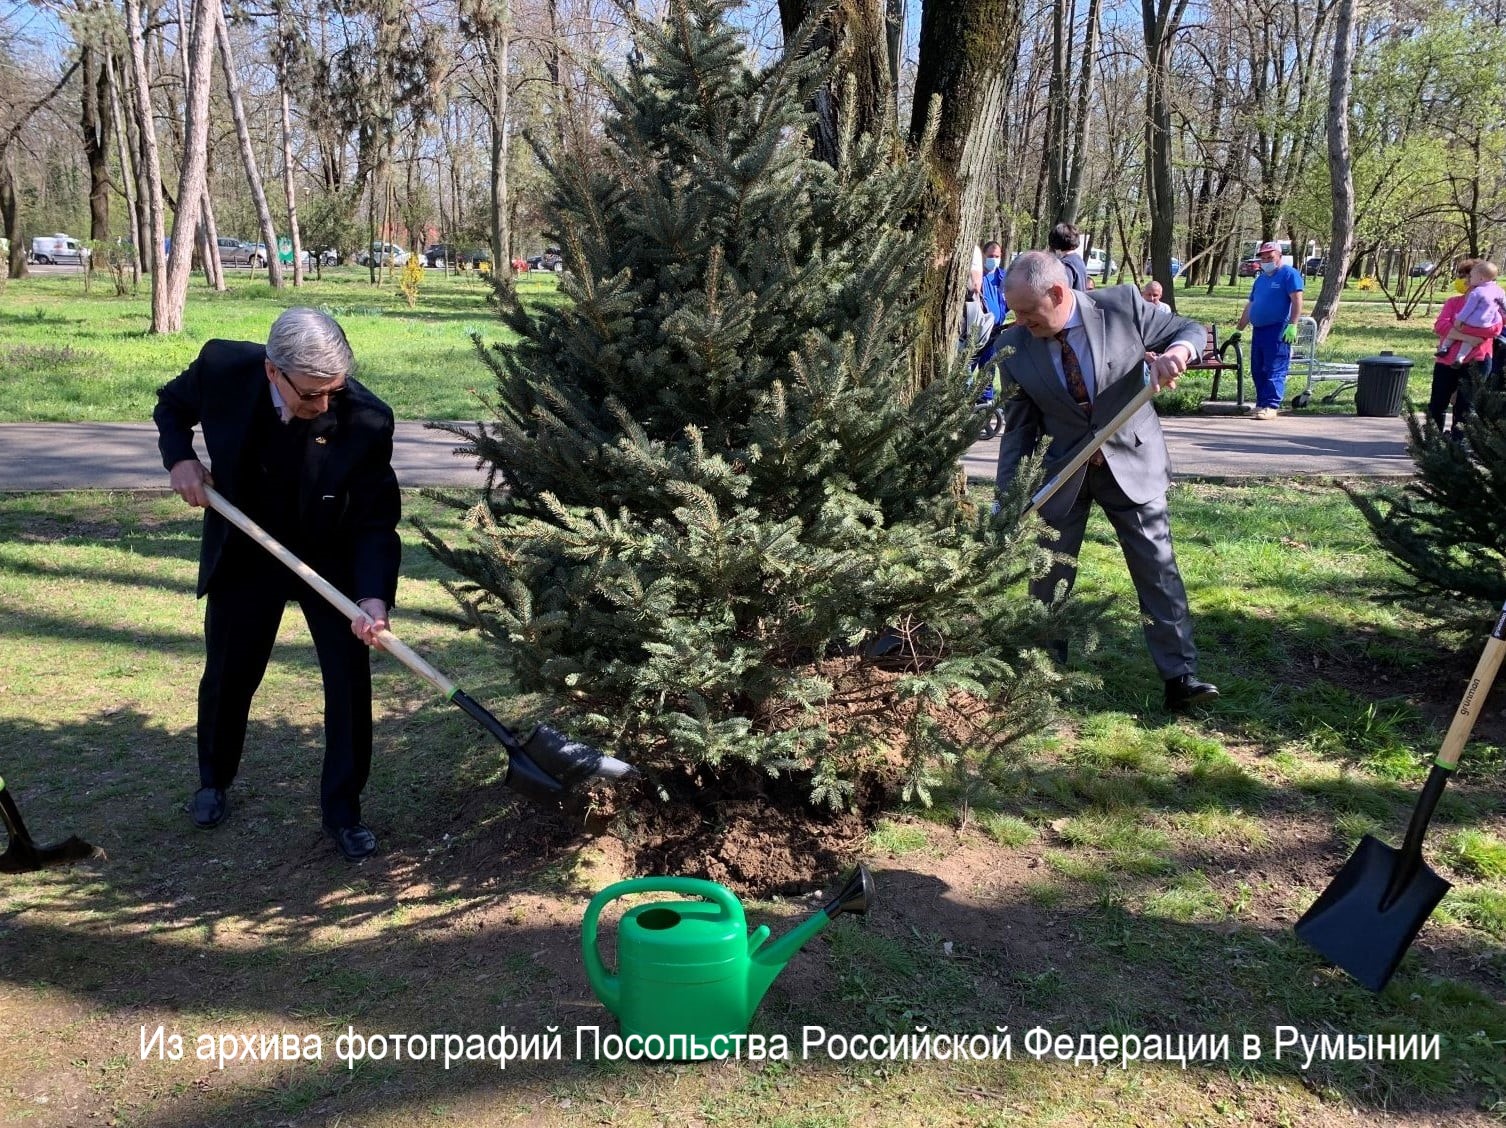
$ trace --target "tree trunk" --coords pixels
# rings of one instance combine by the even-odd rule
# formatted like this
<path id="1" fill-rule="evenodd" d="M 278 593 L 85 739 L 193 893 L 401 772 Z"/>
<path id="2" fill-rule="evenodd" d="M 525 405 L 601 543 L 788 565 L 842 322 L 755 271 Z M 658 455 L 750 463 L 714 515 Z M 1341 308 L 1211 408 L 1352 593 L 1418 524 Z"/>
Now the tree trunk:
<path id="1" fill-rule="evenodd" d="M 187 103 L 185 113 L 185 137 L 171 247 L 167 267 L 165 316 L 162 325 L 153 324 L 153 332 L 181 332 L 189 282 L 194 232 L 203 213 L 206 193 L 210 80 L 214 37 L 215 9 L 220 0 L 194 0 L 192 25 L 186 62 Z"/>
<path id="2" fill-rule="evenodd" d="M 835 166 L 842 132 L 850 125 L 853 136 L 868 135 L 881 136 L 894 130 L 895 92 L 891 84 L 890 45 L 892 34 L 889 0 L 851 0 L 836 9 L 812 0 L 780 0 L 779 7 L 784 40 L 787 46 L 808 30 L 807 52 L 825 55 L 835 61 L 824 84 L 813 95 L 814 119 L 811 126 L 815 158 Z M 821 24 L 813 29 L 805 27 L 811 18 L 821 18 Z"/>
<path id="3" fill-rule="evenodd" d="M 918 339 L 913 359 L 916 385 L 926 385 L 948 366 L 955 355 L 975 237 L 983 215 L 989 160 L 1001 128 L 1004 93 L 1012 83 L 1021 25 L 1019 0 L 932 0 L 923 7 L 919 44 L 919 59 L 909 139 L 918 148 L 925 139 L 929 116 L 936 114 L 936 132 L 926 157 L 931 167 L 930 187 L 921 209 L 933 225 L 934 268 L 926 273 L 922 311 L 928 327 Z"/>
<path id="4" fill-rule="evenodd" d="M 239 144 L 242 161 L 267 251 L 267 265 L 269 282 L 274 289 L 283 286 L 280 260 L 278 254 L 276 229 L 271 215 L 246 121 L 228 28 L 222 2 L 216 1 L 211 5 L 222 68 L 225 78 L 232 117 Z"/>
<path id="5" fill-rule="evenodd" d="M 20 224 L 20 211 L 14 185 L 10 149 L 8 145 L 0 154 L 0 217 L 6 237 L 9 241 L 8 276 L 13 279 L 24 278 L 27 272 L 26 256 Z"/>
<path id="6" fill-rule="evenodd" d="M 135 191 L 136 179 L 130 154 L 132 147 L 121 104 L 120 85 L 116 79 L 113 58 L 110 54 L 105 54 L 105 65 L 109 88 L 109 97 L 112 123 L 115 134 L 122 181 L 122 189 L 126 202 L 131 228 L 131 243 L 132 247 L 131 264 L 133 287 L 139 285 L 140 263 L 140 250 L 143 238 Z"/>
<path id="7" fill-rule="evenodd" d="M 1170 86 L 1173 40 L 1188 5 L 1188 0 L 1141 0 L 1144 38 L 1146 49 L 1146 116 L 1145 120 L 1147 181 L 1150 215 L 1150 243 L 1152 276 L 1167 288 L 1173 284 L 1170 267 L 1175 219 L 1175 188 L 1171 159 L 1171 119 Z"/>
<path id="8" fill-rule="evenodd" d="M 1080 207 L 1083 176 L 1088 160 L 1087 145 L 1094 57 L 1096 53 L 1099 29 L 1101 0 L 1089 0 L 1085 31 L 1085 41 L 1080 60 L 1077 83 L 1075 116 L 1070 137 L 1071 158 L 1060 219 L 1064 222 L 1075 223 Z"/>
<path id="9" fill-rule="evenodd" d="M 102 48 L 86 43 L 80 47 L 82 99 L 80 121 L 89 176 L 90 240 L 107 241 L 110 235 L 109 210 L 108 126 L 105 115 L 110 93 L 106 71 L 100 59 Z"/>
<path id="10" fill-rule="evenodd" d="M 1329 85 L 1327 136 L 1331 189 L 1334 199 L 1329 245 L 1325 259 L 1323 285 L 1312 313 L 1317 323 L 1317 341 L 1326 339 L 1338 309 L 1344 284 L 1348 274 L 1354 245 L 1354 194 L 1348 118 L 1354 44 L 1355 0 L 1339 0 L 1336 18 L 1334 50 Z"/>
<path id="11" fill-rule="evenodd" d="M 1061 221 L 1065 203 L 1067 154 L 1067 74 L 1069 66 L 1069 39 L 1074 29 L 1071 15 L 1075 0 L 1052 0 L 1050 68 L 1046 111 L 1044 165 L 1044 207 L 1040 216 L 1041 226 L 1046 229 Z"/>
<path id="12" fill-rule="evenodd" d="M 279 91 L 280 135 L 282 158 L 282 180 L 289 225 L 293 259 L 293 285 L 300 288 L 304 281 L 301 235 L 297 211 L 292 152 L 288 67 L 283 34 L 283 3 L 277 3 L 275 10 L 277 41 L 275 61 Z"/>
<path id="13" fill-rule="evenodd" d="M 494 277 L 510 277 L 508 184 L 507 169 L 509 140 L 508 135 L 509 94 L 508 65 L 511 30 L 511 4 L 504 0 L 493 26 L 489 45 L 492 64 L 491 160 L 490 175 L 490 221 Z"/>
<path id="14" fill-rule="evenodd" d="M 124 0 L 128 35 L 135 118 L 142 159 L 148 227 L 144 237 L 149 241 L 144 260 L 150 271 L 152 282 L 152 302 L 151 331 L 155 333 L 168 332 L 170 322 L 164 253 L 165 227 L 162 179 L 153 112 L 150 99 L 149 82 L 138 0 Z M 177 319 L 181 326 L 181 308 Z"/>
<path id="15" fill-rule="evenodd" d="M 218 233 L 212 197 L 208 191 L 206 183 L 202 204 L 202 227 L 204 238 L 204 267 L 206 278 L 213 289 L 217 292 L 225 292 L 227 288 L 224 265 L 219 253 Z M 205 165 L 212 162 L 212 151 Z M 248 265 L 248 278 L 252 270 Z"/>

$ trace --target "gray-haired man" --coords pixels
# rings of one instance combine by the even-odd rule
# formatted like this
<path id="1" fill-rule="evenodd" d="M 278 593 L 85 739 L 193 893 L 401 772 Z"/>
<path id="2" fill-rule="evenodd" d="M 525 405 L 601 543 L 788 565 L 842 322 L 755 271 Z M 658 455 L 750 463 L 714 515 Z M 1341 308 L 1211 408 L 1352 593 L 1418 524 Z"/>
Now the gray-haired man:
<path id="1" fill-rule="evenodd" d="M 997 479 L 1001 491 L 1011 485 L 1021 461 L 1044 439 L 1048 444 L 1043 467 L 1049 476 L 1140 390 L 1147 354 L 1155 354 L 1150 373 L 1159 386 L 1173 386 L 1192 358 L 1201 355 L 1206 336 L 1201 324 L 1148 304 L 1132 286 L 1118 286 L 1087 293 L 1073 290 L 1062 264 L 1052 255 L 1035 251 L 1017 258 L 1006 279 L 1006 299 L 1017 320 L 999 339 L 995 359 L 1016 389 L 1005 403 L 1005 431 L 1001 442 Z M 1031 589 L 1038 599 L 1050 600 L 1063 580 L 1070 591 L 1092 502 L 1097 500 L 1115 529 L 1137 593 L 1148 647 L 1165 685 L 1165 707 L 1175 710 L 1219 696 L 1216 687 L 1199 679 L 1186 595 L 1173 550 L 1165 494 L 1170 481 L 1170 462 L 1158 418 L 1146 403 L 1041 510 L 1041 518 L 1060 532 L 1054 547 L 1075 563 L 1059 563 Z"/>
<path id="2" fill-rule="evenodd" d="M 398 484 L 392 469 L 393 415 L 388 406 L 351 377 L 355 360 L 341 328 L 331 317 L 310 308 L 289 308 L 276 319 L 265 347 L 249 342 L 210 340 L 187 370 L 160 389 L 154 414 L 162 456 L 173 490 L 195 507 L 207 504 L 203 487 L 209 483 L 359 604 L 371 621 L 353 624 L 213 510 L 205 514 L 197 594 L 205 598 L 206 663 L 198 697 L 199 788 L 190 806 L 194 823 L 205 830 L 222 822 L 244 743 L 251 700 L 263 676 L 286 602 L 300 602 L 318 654 L 324 689 L 326 749 L 321 780 L 322 825 L 346 857 L 356 861 L 376 851 L 375 837 L 361 822 L 360 795 L 369 774 L 372 746 L 369 646 L 386 623 L 395 595 L 400 557 Z M 199 460 L 192 441 L 196 424 L 202 432 L 209 467 Z"/>

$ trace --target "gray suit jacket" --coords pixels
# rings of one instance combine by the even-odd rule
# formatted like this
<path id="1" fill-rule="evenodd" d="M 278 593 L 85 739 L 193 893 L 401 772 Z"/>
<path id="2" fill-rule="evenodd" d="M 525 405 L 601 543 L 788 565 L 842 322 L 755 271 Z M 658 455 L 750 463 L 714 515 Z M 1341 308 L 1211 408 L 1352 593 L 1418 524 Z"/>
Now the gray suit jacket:
<path id="1" fill-rule="evenodd" d="M 1191 347 L 1194 357 L 1202 355 L 1207 333 L 1200 323 L 1149 305 L 1134 286 L 1124 285 L 1075 294 L 1091 348 L 1095 382 L 1093 415 L 1090 419 L 1073 400 L 1053 366 L 1046 343 L 1016 324 L 1000 335 L 994 356 L 1011 388 L 1005 402 L 1005 430 L 1001 441 L 996 484 L 1002 492 L 1012 483 L 1022 459 L 1033 452 L 1044 436 L 1049 442 L 1043 465 L 1048 478 L 1101 424 L 1111 419 L 1143 386 L 1144 352 L 1161 352 L 1179 341 Z M 1147 403 L 1101 449 L 1117 484 L 1131 501 L 1141 505 L 1164 493 L 1170 480 L 1170 464 L 1158 417 Z M 1043 508 L 1042 517 L 1052 524 L 1071 507 L 1079 494 L 1086 469 L 1080 471 Z"/>

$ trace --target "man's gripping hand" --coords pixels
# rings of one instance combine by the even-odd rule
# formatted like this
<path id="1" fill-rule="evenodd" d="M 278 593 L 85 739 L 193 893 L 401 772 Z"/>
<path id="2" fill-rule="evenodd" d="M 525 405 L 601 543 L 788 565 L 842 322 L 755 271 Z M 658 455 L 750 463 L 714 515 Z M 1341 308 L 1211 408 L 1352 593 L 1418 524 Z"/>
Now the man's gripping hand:
<path id="1" fill-rule="evenodd" d="M 1186 370 L 1191 358 L 1190 348 L 1185 343 L 1175 342 L 1164 352 L 1148 360 L 1151 378 L 1158 391 L 1163 388 L 1174 389 L 1179 378 Z"/>
<path id="2" fill-rule="evenodd" d="M 382 599 L 372 597 L 360 600 L 358 605 L 367 618 L 351 620 L 352 632 L 367 645 L 380 648 L 379 633 L 389 628 L 388 607 Z"/>
<path id="3" fill-rule="evenodd" d="M 204 487 L 213 485 L 213 479 L 207 468 L 198 459 L 185 459 L 174 464 L 170 471 L 170 487 L 189 505 L 202 508 L 208 506 L 208 499 Z"/>

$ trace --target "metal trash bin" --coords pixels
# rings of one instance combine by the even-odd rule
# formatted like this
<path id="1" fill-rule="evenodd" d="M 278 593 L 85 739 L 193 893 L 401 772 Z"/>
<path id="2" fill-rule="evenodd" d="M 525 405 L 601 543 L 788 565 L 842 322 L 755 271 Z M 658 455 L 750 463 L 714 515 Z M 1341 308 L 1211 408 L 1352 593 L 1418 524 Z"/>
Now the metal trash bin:
<path id="1" fill-rule="evenodd" d="M 1360 416 L 1383 417 L 1397 416 L 1403 411 L 1409 374 L 1413 364 L 1411 360 L 1397 356 L 1388 350 L 1383 350 L 1379 355 L 1358 360 L 1355 399 L 1356 414 Z"/>

